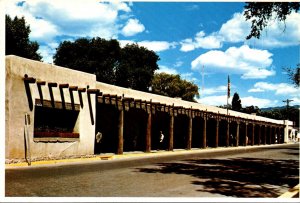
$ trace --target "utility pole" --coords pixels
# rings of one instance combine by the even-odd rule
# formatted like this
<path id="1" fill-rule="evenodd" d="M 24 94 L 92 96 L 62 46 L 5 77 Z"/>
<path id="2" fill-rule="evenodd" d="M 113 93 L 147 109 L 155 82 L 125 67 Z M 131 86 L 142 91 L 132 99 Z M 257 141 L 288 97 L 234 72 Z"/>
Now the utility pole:
<path id="1" fill-rule="evenodd" d="M 286 105 L 287 117 L 286 119 L 288 120 L 289 118 L 289 103 L 294 100 L 288 99 L 287 100 L 283 100 L 284 103 L 285 101 Z"/>

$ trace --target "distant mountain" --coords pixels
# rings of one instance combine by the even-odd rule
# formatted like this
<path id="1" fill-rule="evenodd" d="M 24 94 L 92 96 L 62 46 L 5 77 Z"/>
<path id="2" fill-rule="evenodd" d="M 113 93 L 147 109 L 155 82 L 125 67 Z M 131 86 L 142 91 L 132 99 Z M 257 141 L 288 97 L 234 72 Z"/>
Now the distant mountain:
<path id="1" fill-rule="evenodd" d="M 268 111 L 278 109 L 284 109 L 287 107 L 285 106 L 282 106 L 278 107 L 272 107 L 262 108 L 259 110 L 264 111 Z M 294 108 L 298 108 L 299 110 L 300 106 L 300 105 L 296 105 L 292 106 L 288 106 Z"/>

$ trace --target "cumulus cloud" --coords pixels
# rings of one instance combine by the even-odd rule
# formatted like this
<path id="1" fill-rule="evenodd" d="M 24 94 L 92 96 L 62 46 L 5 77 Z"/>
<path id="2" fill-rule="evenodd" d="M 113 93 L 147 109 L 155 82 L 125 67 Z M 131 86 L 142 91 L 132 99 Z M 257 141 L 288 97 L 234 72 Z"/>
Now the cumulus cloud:
<path id="1" fill-rule="evenodd" d="M 205 32 L 203 31 L 201 31 L 197 33 L 194 39 L 189 38 L 181 41 L 181 43 L 180 41 L 181 46 L 180 50 L 184 52 L 192 51 L 193 50 L 198 48 L 211 49 L 216 48 L 220 48 L 222 45 L 222 41 L 220 36 L 212 34 L 208 36 L 205 36 Z"/>
<path id="2" fill-rule="evenodd" d="M 163 72 L 169 74 L 176 74 L 174 75 L 178 74 L 177 70 L 172 68 L 170 68 L 166 66 L 161 65 L 160 67 L 159 65 L 159 69 L 154 72 L 157 73 L 162 73 Z"/>
<path id="3" fill-rule="evenodd" d="M 20 17 L 25 17 L 26 23 L 30 25 L 31 30 L 30 37 L 31 40 L 38 41 L 41 45 L 40 50 L 44 59 L 44 61 L 49 62 L 50 55 L 53 51 L 48 44 L 59 42 L 59 38 L 71 36 L 76 38 L 81 37 L 94 37 L 99 36 L 106 39 L 115 38 L 118 36 L 120 24 L 118 26 L 118 16 L 120 12 L 127 13 L 131 11 L 129 4 L 118 1 L 114 1 L 106 3 L 95 0 L 86 1 L 82 0 L 67 1 L 49 0 L 39 0 L 35 1 L 31 0 L 26 1 L 10 0 L 5 5 L 5 13 L 13 17 L 17 16 Z"/>
<path id="4" fill-rule="evenodd" d="M 185 52 L 194 50 L 198 48 L 211 49 L 221 48 L 224 42 L 235 43 L 243 42 L 246 44 L 254 44 L 258 47 L 267 47 L 271 48 L 280 47 L 295 46 L 299 44 L 300 34 L 300 13 L 292 12 L 287 18 L 285 22 L 281 22 L 277 20 L 272 20 L 268 25 L 261 33 L 261 38 L 259 39 L 252 38 L 251 40 L 246 41 L 246 38 L 250 32 L 251 28 L 251 21 L 246 21 L 246 20 L 242 13 L 235 13 L 231 19 L 224 23 L 218 31 L 206 35 L 203 30 L 197 33 L 194 39 L 190 38 L 185 39 L 180 42 L 181 46 L 181 51 Z"/>
<path id="5" fill-rule="evenodd" d="M 135 43 L 148 49 L 153 51 L 158 52 L 165 51 L 176 47 L 176 43 L 172 42 L 162 41 L 141 41 L 137 42 L 130 40 L 119 40 L 120 44 L 121 47 L 125 47 L 128 44 L 133 44 Z"/>
<path id="6" fill-rule="evenodd" d="M 123 28 L 121 33 L 125 36 L 132 36 L 138 34 L 136 33 L 140 33 L 144 31 L 145 29 L 144 25 L 140 23 L 138 19 L 129 19 L 126 24 Z"/>
<path id="7" fill-rule="evenodd" d="M 191 64 L 193 70 L 200 70 L 204 64 L 206 71 L 215 71 L 229 73 L 238 74 L 242 74 L 242 79 L 251 79 L 258 78 L 262 79 L 270 76 L 275 75 L 275 71 L 266 69 L 272 64 L 272 54 L 266 50 L 252 49 L 247 46 L 248 45 L 244 45 L 240 47 L 230 47 L 225 51 L 213 50 L 205 53 L 197 57 Z"/>
<path id="8" fill-rule="evenodd" d="M 271 91 L 275 93 L 275 95 L 289 95 L 296 96 L 300 95 L 300 93 L 299 89 L 290 84 L 286 83 L 274 83 L 262 82 L 259 82 L 255 83 L 253 88 L 249 89 L 248 92 L 264 92 Z"/>
<path id="9" fill-rule="evenodd" d="M 243 97 L 241 98 L 241 102 L 243 107 L 250 106 L 258 106 L 259 108 L 263 108 L 273 106 L 277 106 L 278 104 L 278 100 L 274 100 L 258 98 L 251 96 L 247 96 L 249 97 Z"/>
<path id="10" fill-rule="evenodd" d="M 273 106 L 277 106 L 279 102 L 277 101 L 279 100 L 274 100 L 258 98 L 250 96 L 246 97 L 241 97 L 241 102 L 243 107 L 250 106 L 258 106 L 259 108 L 263 108 Z M 215 106 L 219 106 L 227 104 L 227 95 L 225 94 L 226 95 L 221 95 L 215 96 L 217 95 L 208 96 L 204 96 L 204 97 L 197 100 L 198 102 L 203 104 Z M 232 101 L 232 97 L 228 99 L 230 100 L 228 101 Z"/>

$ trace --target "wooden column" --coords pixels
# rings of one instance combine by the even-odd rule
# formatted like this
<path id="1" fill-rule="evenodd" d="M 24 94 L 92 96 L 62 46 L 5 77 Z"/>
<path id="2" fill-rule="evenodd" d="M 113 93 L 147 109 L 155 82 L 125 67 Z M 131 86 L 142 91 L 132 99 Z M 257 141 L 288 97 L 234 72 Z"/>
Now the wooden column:
<path id="1" fill-rule="evenodd" d="M 207 143 L 206 142 L 206 132 L 207 122 L 207 118 L 205 114 L 203 117 L 203 143 L 202 147 L 205 148 L 206 148 Z"/>
<path id="2" fill-rule="evenodd" d="M 264 125 L 264 145 L 266 145 L 267 133 L 267 125 Z"/>
<path id="3" fill-rule="evenodd" d="M 152 126 L 152 115 L 151 111 L 149 112 L 148 113 L 147 125 L 146 130 L 146 152 L 151 152 L 151 142 Z"/>
<path id="4" fill-rule="evenodd" d="M 123 154 L 123 139 L 124 123 L 124 108 L 121 108 L 119 111 L 118 129 L 118 149 L 117 154 Z"/>
<path id="5" fill-rule="evenodd" d="M 173 147 L 174 131 L 174 115 L 170 115 L 169 131 L 169 146 L 168 150 L 171 151 L 173 151 Z"/>
<path id="6" fill-rule="evenodd" d="M 229 142 L 230 130 L 230 122 L 228 119 L 227 123 L 227 127 L 226 138 L 226 146 L 228 147 L 229 146 Z"/>
<path id="7" fill-rule="evenodd" d="M 245 136 L 244 145 L 247 146 L 248 142 L 247 144 L 248 136 L 248 124 L 249 123 L 245 122 Z"/>
<path id="8" fill-rule="evenodd" d="M 188 131 L 188 135 L 187 139 L 188 137 L 187 142 L 187 150 L 191 150 L 192 142 L 192 123 L 193 119 L 192 116 L 189 116 L 189 120 Z"/>
<path id="9" fill-rule="evenodd" d="M 272 144 L 272 126 L 270 126 L 269 139 L 269 144 Z"/>
<path id="10" fill-rule="evenodd" d="M 258 145 L 262 144 L 261 143 L 261 126 L 263 125 L 259 125 L 258 138 Z"/>
<path id="11" fill-rule="evenodd" d="M 216 121 L 216 127 L 215 142 L 215 147 L 218 147 L 219 135 L 219 118 L 217 118 Z"/>
<path id="12" fill-rule="evenodd" d="M 237 124 L 236 135 L 236 146 L 239 146 L 239 127 L 240 123 L 238 120 Z"/>
<path id="13" fill-rule="evenodd" d="M 255 130 L 255 125 L 253 122 L 252 127 L 252 131 L 251 144 L 253 147 L 254 143 L 255 138 L 254 140 Z"/>

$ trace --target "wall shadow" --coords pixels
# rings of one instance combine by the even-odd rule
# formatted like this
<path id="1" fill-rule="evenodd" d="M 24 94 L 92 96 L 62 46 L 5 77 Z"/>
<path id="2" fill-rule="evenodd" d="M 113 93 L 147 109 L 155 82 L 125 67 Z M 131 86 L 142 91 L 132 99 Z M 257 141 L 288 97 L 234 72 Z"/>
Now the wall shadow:
<path id="1" fill-rule="evenodd" d="M 155 168 L 139 168 L 138 171 L 145 173 L 157 173 L 170 174 L 189 175 L 195 178 L 190 184 L 199 185 L 199 189 L 197 191 L 202 192 L 206 192 L 220 194 L 231 197 L 252 198 L 267 197 L 265 198 L 278 197 L 281 192 L 276 187 L 278 186 L 293 187 L 299 183 L 299 161 L 295 160 L 280 160 L 251 158 L 233 158 L 231 159 L 211 159 L 189 160 L 185 160 L 180 162 L 166 163 L 160 163 L 155 166 Z"/>

